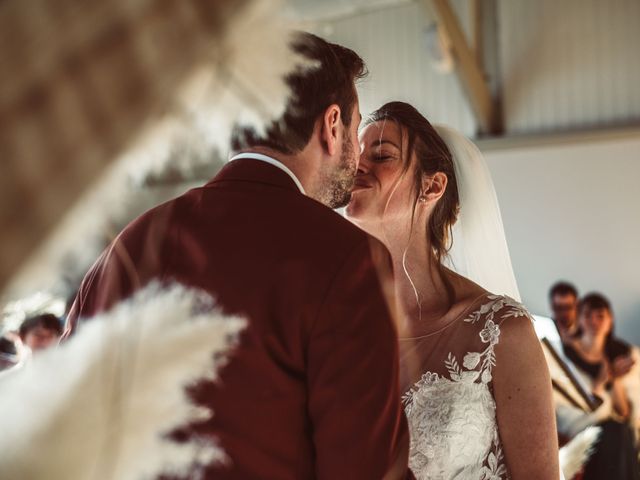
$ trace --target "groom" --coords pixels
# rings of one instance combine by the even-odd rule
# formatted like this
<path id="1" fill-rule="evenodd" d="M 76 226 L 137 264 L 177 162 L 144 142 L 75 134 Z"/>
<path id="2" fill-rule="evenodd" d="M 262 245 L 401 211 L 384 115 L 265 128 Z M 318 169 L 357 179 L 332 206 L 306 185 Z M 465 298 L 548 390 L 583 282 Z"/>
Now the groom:
<path id="1" fill-rule="evenodd" d="M 297 34 L 293 48 L 317 63 L 319 68 L 291 74 L 287 79 L 294 97 L 283 116 L 260 137 L 252 131 L 236 129 L 232 146 L 238 153 L 210 183 L 152 210 L 133 221 L 101 256 L 85 278 L 68 319 L 67 336 L 83 319 L 105 310 L 154 279 L 178 282 L 210 292 L 227 313 L 244 316 L 249 322 L 218 383 L 203 383 L 193 391 L 194 401 L 213 408 L 214 418 L 178 431 L 179 436 L 198 436 L 217 440 L 230 459 L 225 466 L 207 466 L 203 478 L 230 479 L 398 479 L 407 477 L 408 434 L 398 389 L 398 355 L 392 311 L 390 257 L 382 245 L 330 210 L 347 204 L 359 158 L 357 131 L 360 119 L 355 81 L 365 75 L 364 62 L 352 51 L 309 34 Z"/>

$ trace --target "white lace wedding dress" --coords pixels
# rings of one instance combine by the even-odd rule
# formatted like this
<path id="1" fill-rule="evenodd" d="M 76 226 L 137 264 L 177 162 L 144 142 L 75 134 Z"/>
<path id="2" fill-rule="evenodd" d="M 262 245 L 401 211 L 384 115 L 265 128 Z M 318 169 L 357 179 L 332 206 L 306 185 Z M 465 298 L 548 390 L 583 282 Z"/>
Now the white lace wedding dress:
<path id="1" fill-rule="evenodd" d="M 410 466 L 417 479 L 442 480 L 501 480 L 509 478 L 496 419 L 496 408 L 492 387 L 492 370 L 496 363 L 495 346 L 500 342 L 501 326 L 504 321 L 517 321 L 517 317 L 531 320 L 529 314 L 519 303 L 505 296 L 485 295 L 478 299 L 459 317 L 438 331 L 425 336 L 401 339 L 401 354 L 405 365 L 413 365 L 414 372 L 422 372 L 421 377 L 403 397 L 411 435 Z"/>

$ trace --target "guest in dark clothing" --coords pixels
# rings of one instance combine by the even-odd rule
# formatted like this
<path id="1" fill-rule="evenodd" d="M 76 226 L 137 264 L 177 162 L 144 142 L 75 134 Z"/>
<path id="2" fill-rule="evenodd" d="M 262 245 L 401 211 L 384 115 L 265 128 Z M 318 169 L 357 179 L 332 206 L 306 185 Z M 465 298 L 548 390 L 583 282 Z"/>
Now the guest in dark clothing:
<path id="1" fill-rule="evenodd" d="M 582 333 L 564 345 L 566 354 L 576 367 L 587 383 L 591 385 L 592 391 L 604 401 L 603 406 L 609 409 L 609 415 L 600 425 L 603 429 L 602 435 L 595 452 L 585 467 L 584 479 L 640 479 L 634 435 L 634 408 L 630 385 L 637 373 L 633 368 L 636 363 L 637 354 L 631 346 L 614 336 L 613 314 L 609 301 L 601 294 L 593 293 L 584 297 L 578 304 L 578 322 Z"/>
<path id="2" fill-rule="evenodd" d="M 582 480 L 603 480 L 607 479 L 636 480 L 640 478 L 634 435 L 627 423 L 623 423 L 613 420 L 608 420 L 598 425 L 602 429 L 596 449 L 585 466 Z"/>
<path id="3" fill-rule="evenodd" d="M 624 389 L 623 379 L 631 370 L 635 363 L 630 345 L 614 336 L 614 331 L 612 310 L 609 301 L 603 296 L 596 293 L 586 295 L 578 304 L 579 322 L 583 334 L 564 346 L 567 355 L 577 367 L 589 377 L 593 386 L 594 393 L 604 396 L 610 391 L 614 402 L 613 406 L 617 414 L 626 419 L 630 413 L 630 405 L 628 397 Z"/>

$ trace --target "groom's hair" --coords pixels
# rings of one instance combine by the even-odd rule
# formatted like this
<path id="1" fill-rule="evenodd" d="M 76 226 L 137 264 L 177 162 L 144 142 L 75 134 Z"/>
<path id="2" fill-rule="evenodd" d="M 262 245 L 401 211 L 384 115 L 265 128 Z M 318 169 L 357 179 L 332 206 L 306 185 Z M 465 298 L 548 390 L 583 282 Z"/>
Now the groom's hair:
<path id="1" fill-rule="evenodd" d="M 232 137 L 232 150 L 239 150 L 257 146 L 268 147 L 286 154 L 290 154 L 301 151 L 309 143 L 316 121 L 329 105 L 336 104 L 340 107 L 342 123 L 346 126 L 350 126 L 352 113 L 357 97 L 354 83 L 367 75 L 365 63 L 355 52 L 347 48 L 327 41 L 308 32 L 296 32 L 291 43 L 292 50 L 310 61 L 311 67 L 296 70 L 286 77 L 286 82 L 291 90 L 291 98 L 282 117 L 269 125 L 264 135 L 259 136 L 254 129 L 235 125 Z"/>

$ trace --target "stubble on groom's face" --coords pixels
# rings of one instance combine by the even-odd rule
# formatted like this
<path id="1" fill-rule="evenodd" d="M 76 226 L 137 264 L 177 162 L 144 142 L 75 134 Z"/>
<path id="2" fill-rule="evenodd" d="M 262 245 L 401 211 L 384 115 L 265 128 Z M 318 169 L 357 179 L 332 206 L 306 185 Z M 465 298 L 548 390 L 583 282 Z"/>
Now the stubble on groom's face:
<path id="1" fill-rule="evenodd" d="M 323 182 L 324 186 L 323 191 L 323 203 L 333 209 L 341 208 L 347 205 L 351 198 L 351 192 L 353 188 L 357 169 L 358 158 L 352 142 L 351 134 L 346 128 L 344 131 L 340 159 L 338 165 L 330 171 L 326 171 L 326 176 Z"/>

